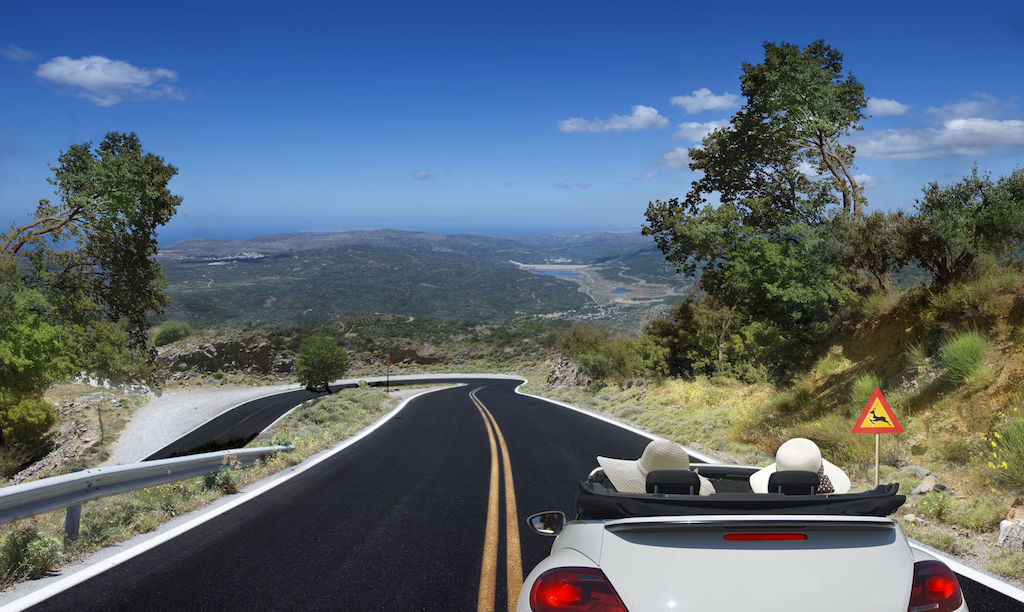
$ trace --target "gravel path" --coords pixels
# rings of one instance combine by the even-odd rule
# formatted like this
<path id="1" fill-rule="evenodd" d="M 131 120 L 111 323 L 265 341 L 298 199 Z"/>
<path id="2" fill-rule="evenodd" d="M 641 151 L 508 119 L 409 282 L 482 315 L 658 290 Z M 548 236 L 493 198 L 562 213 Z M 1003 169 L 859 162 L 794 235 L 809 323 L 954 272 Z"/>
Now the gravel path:
<path id="1" fill-rule="evenodd" d="M 241 403 L 267 395 L 302 388 L 297 384 L 254 387 L 219 386 L 214 388 L 178 389 L 167 391 L 138 408 L 116 442 L 112 444 L 110 458 L 102 465 L 113 465 L 137 462 L 214 417 Z"/>

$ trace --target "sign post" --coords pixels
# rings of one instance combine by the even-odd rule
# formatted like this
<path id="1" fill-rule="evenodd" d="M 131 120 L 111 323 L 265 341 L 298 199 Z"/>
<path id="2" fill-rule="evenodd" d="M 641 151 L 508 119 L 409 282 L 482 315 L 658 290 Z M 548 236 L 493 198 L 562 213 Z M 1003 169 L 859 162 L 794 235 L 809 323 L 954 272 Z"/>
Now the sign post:
<path id="1" fill-rule="evenodd" d="M 389 357 L 386 365 L 386 392 L 390 392 L 389 380 L 390 378 L 390 368 L 392 363 Z"/>
<path id="2" fill-rule="evenodd" d="M 878 387 L 876 387 L 854 427 L 851 433 L 872 433 L 876 434 L 875 455 L 875 487 L 879 485 L 880 433 L 902 433 L 904 430 Z"/>

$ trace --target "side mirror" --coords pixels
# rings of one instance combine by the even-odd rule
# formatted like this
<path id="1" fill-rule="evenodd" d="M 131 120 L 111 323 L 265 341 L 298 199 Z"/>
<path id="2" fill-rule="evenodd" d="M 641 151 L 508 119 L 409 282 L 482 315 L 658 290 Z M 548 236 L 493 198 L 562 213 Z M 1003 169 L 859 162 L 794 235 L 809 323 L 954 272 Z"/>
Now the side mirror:
<path id="1" fill-rule="evenodd" d="M 547 536 L 556 536 L 562 531 L 567 521 L 566 515 L 560 511 L 549 511 L 535 514 L 529 517 L 527 521 L 531 529 L 537 534 Z"/>

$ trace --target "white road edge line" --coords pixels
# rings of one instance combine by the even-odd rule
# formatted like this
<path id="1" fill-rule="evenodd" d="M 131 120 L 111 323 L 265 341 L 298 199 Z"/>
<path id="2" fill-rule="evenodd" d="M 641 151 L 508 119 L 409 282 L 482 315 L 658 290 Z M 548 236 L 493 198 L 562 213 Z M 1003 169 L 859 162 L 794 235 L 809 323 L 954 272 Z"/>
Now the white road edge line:
<path id="1" fill-rule="evenodd" d="M 933 556 L 947 564 L 952 570 L 1008 597 L 1024 603 L 1024 590 L 999 578 L 981 570 L 965 564 L 915 540 L 908 539 L 912 546 Z M 516 393 L 558 405 L 615 425 L 653 440 L 659 437 L 601 414 L 569 404 L 540 396 L 522 392 L 516 387 Z M 684 446 L 690 455 L 700 459 L 706 463 L 723 463 L 718 460 L 695 451 Z"/>
<path id="2" fill-rule="evenodd" d="M 404 399 L 396 408 L 356 434 L 321 454 L 308 463 L 297 464 L 294 471 L 256 488 L 241 494 L 237 499 L 186 522 L 157 536 L 140 543 L 120 553 L 91 565 L 0 607 L 0 612 L 12 612 L 24 610 L 102 573 L 221 515 L 249 501 L 323 462 L 369 435 L 392 418 L 406 406 L 409 401 L 425 394 L 451 388 L 447 387 L 440 389 L 429 389 Z"/>

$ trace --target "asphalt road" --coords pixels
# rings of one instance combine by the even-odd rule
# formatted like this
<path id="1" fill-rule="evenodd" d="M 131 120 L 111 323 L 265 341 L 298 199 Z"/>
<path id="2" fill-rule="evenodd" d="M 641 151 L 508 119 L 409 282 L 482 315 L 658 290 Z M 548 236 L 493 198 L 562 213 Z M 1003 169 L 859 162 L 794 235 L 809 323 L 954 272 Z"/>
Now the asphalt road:
<path id="1" fill-rule="evenodd" d="M 416 399 L 371 435 L 314 468 L 243 505 L 137 557 L 40 604 L 37 610 L 310 610 L 475 610 L 486 601 L 503 610 L 527 572 L 549 552 L 551 540 L 531 533 L 525 525 L 527 515 L 546 509 L 574 510 L 576 483 L 596 465 L 595 456 L 638 457 L 649 440 L 629 431 L 549 403 L 513 393 L 517 380 L 474 380 L 467 386 L 434 392 Z M 241 429 L 271 422 L 281 413 L 303 400 L 301 391 L 247 403 L 236 416 Z M 961 577 L 972 612 L 1020 610 L 1022 604 Z M 514 497 L 515 522 L 508 523 L 509 499 Z"/>
<path id="2" fill-rule="evenodd" d="M 244 505 L 40 604 L 38 610 L 207 610 L 300 609 L 367 610 L 477 610 L 487 537 L 492 455 L 485 413 L 492 414 L 508 450 L 516 504 L 516 526 L 523 526 L 527 515 L 546 509 L 574 510 L 576 481 L 596 466 L 595 456 L 638 457 L 648 440 L 628 431 L 548 403 L 513 394 L 518 381 L 496 380 L 430 393 L 409 403 L 404 410 L 368 437 L 325 462 Z M 503 460 L 499 472 L 494 560 L 491 578 L 495 607 L 500 610 L 508 600 L 508 559 L 505 478 Z M 521 528 L 519 574 L 524 575 L 549 552 L 552 541 Z M 468 395 L 473 390 L 484 408 L 480 409 Z M 501 459 L 500 442 L 494 454 Z"/>

